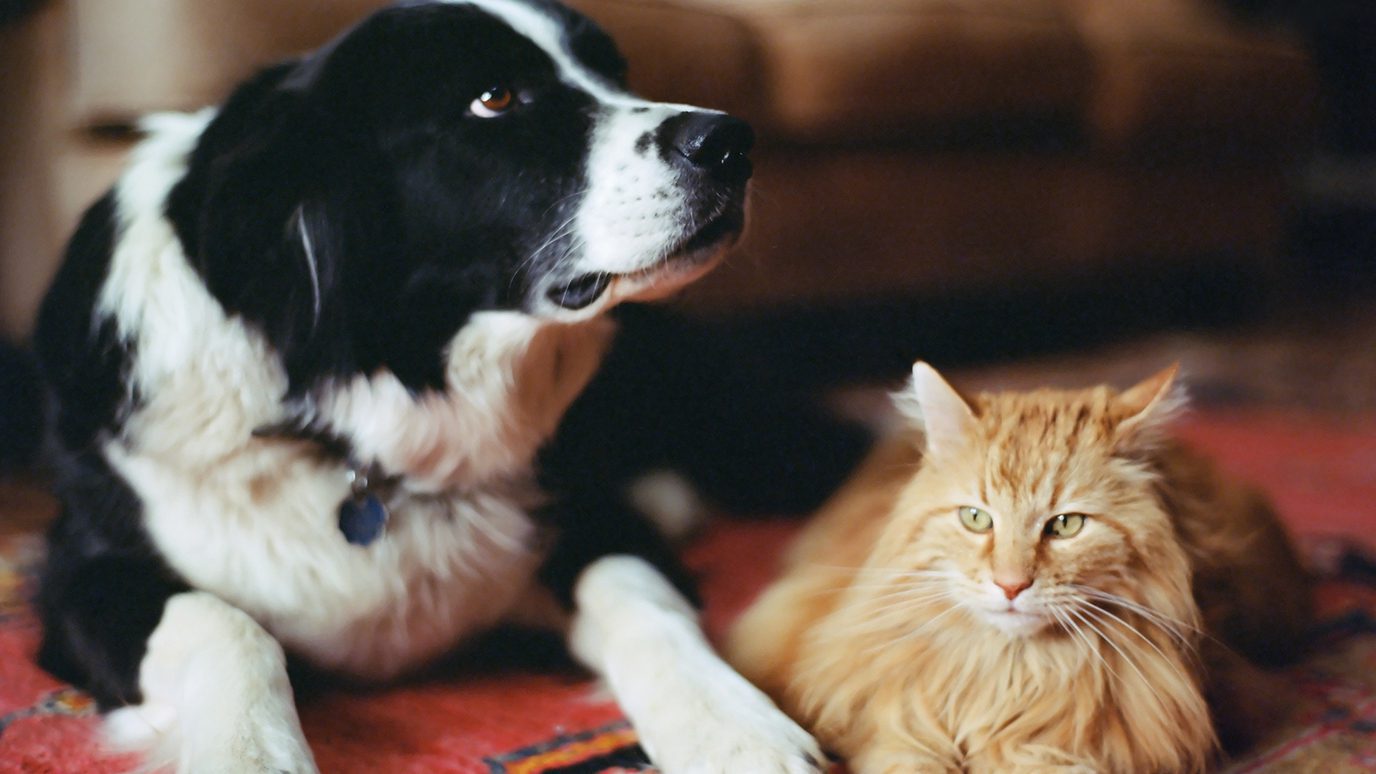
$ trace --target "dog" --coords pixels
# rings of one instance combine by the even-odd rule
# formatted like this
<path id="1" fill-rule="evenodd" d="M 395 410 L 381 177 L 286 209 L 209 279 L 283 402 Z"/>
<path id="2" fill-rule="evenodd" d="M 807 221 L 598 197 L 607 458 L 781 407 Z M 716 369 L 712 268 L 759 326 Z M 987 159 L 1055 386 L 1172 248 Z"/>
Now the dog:
<path id="1" fill-rule="evenodd" d="M 596 370 L 616 327 L 606 313 L 619 303 L 666 296 L 709 271 L 743 228 L 753 135 L 747 123 L 719 112 L 640 99 L 625 89 L 625 63 L 611 40 L 587 18 L 547 0 L 422 0 L 382 8 L 315 53 L 266 69 L 240 86 L 218 110 L 152 117 L 120 181 L 83 216 L 40 313 L 33 343 L 48 385 L 60 516 L 52 528 L 36 601 L 43 626 L 39 664 L 95 696 L 111 740 L 183 772 L 315 771 L 286 672 L 289 658 L 353 681 L 386 681 L 415 671 L 500 623 L 540 626 L 565 634 L 570 653 L 608 683 L 653 761 L 666 772 L 817 772 L 824 760 L 812 739 L 717 657 L 698 627 L 691 585 L 658 531 L 628 505 L 577 483 L 577 465 L 541 470 L 539 451 Z"/>

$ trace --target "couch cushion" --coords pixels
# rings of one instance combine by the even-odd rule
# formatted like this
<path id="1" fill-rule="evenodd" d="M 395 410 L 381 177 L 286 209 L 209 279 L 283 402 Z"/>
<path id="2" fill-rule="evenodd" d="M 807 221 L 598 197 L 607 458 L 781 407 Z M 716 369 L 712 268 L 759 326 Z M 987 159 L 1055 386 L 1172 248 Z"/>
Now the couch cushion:
<path id="1" fill-rule="evenodd" d="M 72 93 L 74 120 L 78 126 L 127 125 L 142 114 L 162 110 L 191 110 L 220 102 L 237 82 L 264 65 L 315 47 L 388 0 L 331 0 L 325 3 L 290 0 L 72 0 Z"/>
<path id="2" fill-rule="evenodd" d="M 574 0 L 617 35 L 630 57 L 643 92 L 658 98 L 726 104 L 780 139 L 815 142 L 892 139 L 985 117 L 1034 117 L 1076 113 L 1091 85 L 1091 67 L 1074 25 L 1053 0 L 612 0 Z M 759 84 L 741 83 L 740 67 L 758 67 Z M 699 22 L 706 16 L 725 34 L 710 33 Z"/>

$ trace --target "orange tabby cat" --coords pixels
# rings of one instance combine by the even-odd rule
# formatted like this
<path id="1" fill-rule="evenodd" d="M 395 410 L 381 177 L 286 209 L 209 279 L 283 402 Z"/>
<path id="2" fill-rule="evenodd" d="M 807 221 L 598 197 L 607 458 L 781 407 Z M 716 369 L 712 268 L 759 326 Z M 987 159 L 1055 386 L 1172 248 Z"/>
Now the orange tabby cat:
<path id="1" fill-rule="evenodd" d="M 931 771 L 1007 772 L 1026 771 L 1182 772 L 1206 769 L 1218 748 L 1204 689 L 1207 650 L 1219 642 L 1256 659 L 1274 660 L 1294 653 L 1310 620 L 1309 584 L 1281 527 L 1261 497 L 1216 475 L 1208 463 L 1169 440 L 1162 428 L 1183 404 L 1171 368 L 1120 394 L 1105 386 L 1081 391 L 983 394 L 967 402 L 924 362 L 916 364 L 910 389 L 897 397 L 914 431 L 877 452 L 821 512 L 792 548 L 785 573 L 740 620 L 727 647 L 735 664 L 861 774 Z"/>

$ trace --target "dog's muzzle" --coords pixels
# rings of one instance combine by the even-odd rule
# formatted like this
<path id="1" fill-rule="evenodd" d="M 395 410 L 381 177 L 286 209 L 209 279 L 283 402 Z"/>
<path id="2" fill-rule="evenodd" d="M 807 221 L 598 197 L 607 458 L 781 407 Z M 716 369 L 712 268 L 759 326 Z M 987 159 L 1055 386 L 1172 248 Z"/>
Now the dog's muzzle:
<path id="1" fill-rule="evenodd" d="M 724 113 L 686 112 L 665 120 L 654 133 L 660 157 L 680 176 L 680 184 L 687 193 L 682 233 L 677 240 L 666 245 L 663 255 L 643 269 L 629 273 L 585 272 L 546 289 L 546 299 L 567 310 L 580 310 L 594 303 L 614 285 L 624 286 L 633 293 L 660 284 L 679 286 L 704 273 L 707 265 L 725 245 L 738 238 L 745 225 L 745 193 L 753 168 L 749 155 L 756 138 L 747 122 Z"/>

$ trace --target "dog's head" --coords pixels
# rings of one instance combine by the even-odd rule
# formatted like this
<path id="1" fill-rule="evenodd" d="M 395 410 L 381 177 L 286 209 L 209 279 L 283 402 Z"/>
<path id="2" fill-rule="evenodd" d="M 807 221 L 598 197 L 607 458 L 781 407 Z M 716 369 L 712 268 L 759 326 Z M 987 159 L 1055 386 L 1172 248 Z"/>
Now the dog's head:
<path id="1" fill-rule="evenodd" d="M 433 0 L 403 3 L 381 10 L 316 53 L 266 71 L 237 91 L 206 130 L 167 209 L 189 256 L 225 309 L 259 326 L 283 356 L 295 389 L 320 378 L 388 368 L 412 389 L 438 388 L 444 381 L 444 350 L 475 311 L 508 310 L 553 321 L 576 321 L 598 315 L 619 301 L 664 295 L 705 272 L 742 227 L 752 132 L 744 122 L 718 112 L 643 100 L 626 92 L 624 61 L 611 40 L 587 18 L 546 0 Z"/>

